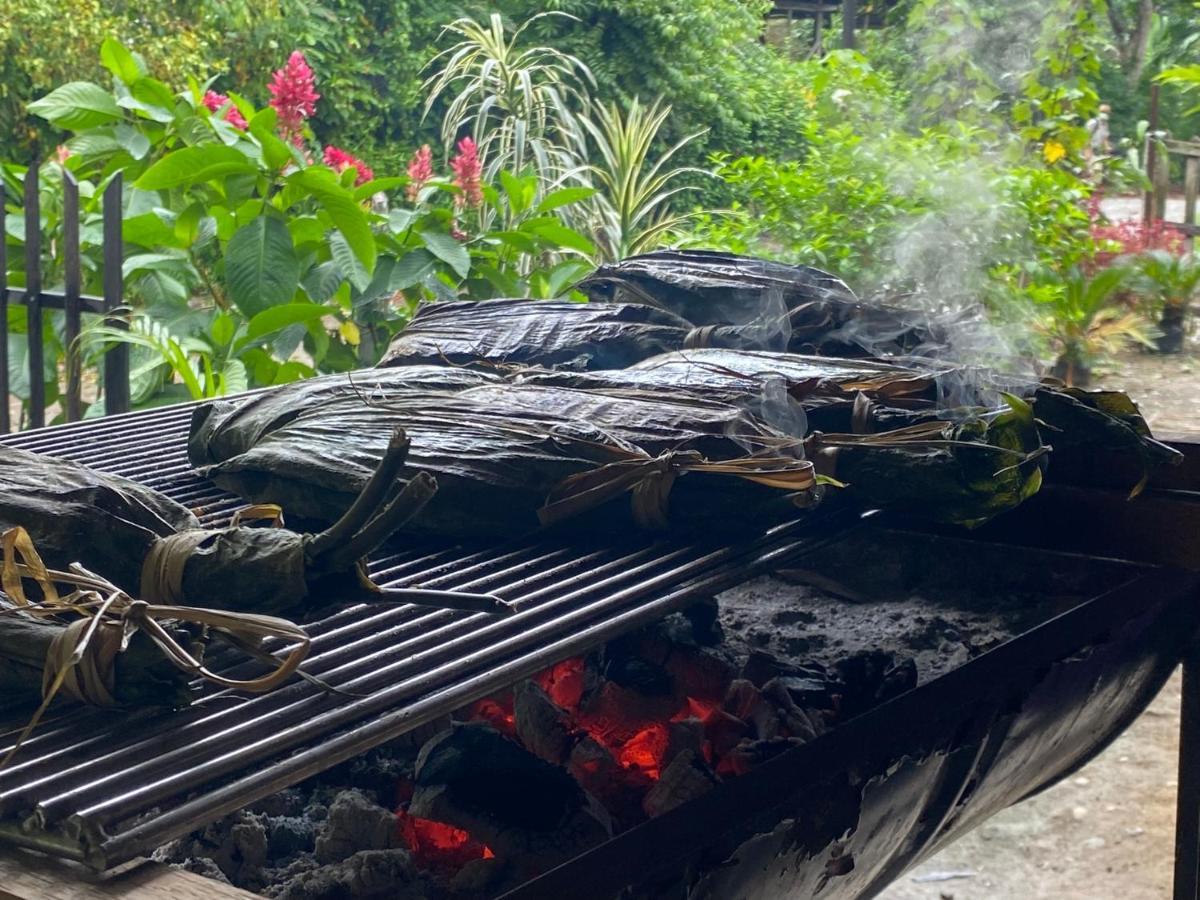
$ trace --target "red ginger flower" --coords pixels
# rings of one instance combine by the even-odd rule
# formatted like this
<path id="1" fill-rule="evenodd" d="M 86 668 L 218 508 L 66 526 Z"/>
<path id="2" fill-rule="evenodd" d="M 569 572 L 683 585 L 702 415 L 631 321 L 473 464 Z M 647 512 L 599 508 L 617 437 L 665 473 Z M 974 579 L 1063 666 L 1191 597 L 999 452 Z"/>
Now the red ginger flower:
<path id="1" fill-rule="evenodd" d="M 374 179 L 373 170 L 362 161 L 353 155 L 337 147 L 331 145 L 324 148 L 323 157 L 325 164 L 340 174 L 350 167 L 354 167 L 357 171 L 355 182 L 356 188 Z"/>
<path id="2" fill-rule="evenodd" d="M 315 90 L 315 77 L 304 56 L 300 51 L 293 51 L 284 67 L 274 72 L 267 88 L 272 96 L 270 106 L 276 110 L 281 135 L 297 146 L 301 146 L 304 121 L 313 115 L 320 96 Z"/>
<path id="3" fill-rule="evenodd" d="M 213 113 L 218 112 L 223 107 L 228 106 L 224 115 L 223 119 L 238 129 L 246 130 L 249 125 L 236 106 L 232 105 L 228 96 L 209 90 L 205 94 L 202 100 L 203 105 Z"/>
<path id="4" fill-rule="evenodd" d="M 410 202 L 416 202 L 422 187 L 433 177 L 432 152 L 429 145 L 425 144 L 415 152 L 408 165 L 407 170 L 409 181 L 406 191 L 407 197 Z"/>
<path id="5" fill-rule="evenodd" d="M 454 173 L 453 184 L 461 190 L 462 194 L 457 201 L 460 205 L 464 204 L 469 207 L 478 207 L 482 202 L 483 198 L 481 180 L 481 164 L 478 157 L 478 151 L 474 141 L 469 137 L 464 137 L 457 145 L 459 153 L 450 161 L 450 167 Z"/>

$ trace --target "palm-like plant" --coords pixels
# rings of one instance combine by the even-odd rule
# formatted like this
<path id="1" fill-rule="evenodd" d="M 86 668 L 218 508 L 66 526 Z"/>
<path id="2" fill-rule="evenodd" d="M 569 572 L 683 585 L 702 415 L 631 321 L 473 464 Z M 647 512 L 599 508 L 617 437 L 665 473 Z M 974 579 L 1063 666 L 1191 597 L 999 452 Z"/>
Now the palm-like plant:
<path id="1" fill-rule="evenodd" d="M 694 167 L 669 165 L 674 155 L 704 132 L 687 135 L 652 161 L 651 154 L 661 128 L 670 115 L 672 107 L 657 99 L 647 107 L 634 98 L 626 110 L 610 105 L 588 104 L 580 116 L 571 118 L 570 149 L 580 165 L 581 180 L 597 190 L 581 210 L 588 220 L 575 225 L 591 234 L 603 259 L 616 260 L 651 249 L 695 214 L 673 212 L 673 199 L 696 186 L 681 182 L 687 174 L 712 174 Z"/>
<path id="2" fill-rule="evenodd" d="M 438 70 L 427 79 L 426 115 L 442 95 L 455 90 L 443 120 L 441 138 L 448 149 L 463 130 L 469 128 L 484 163 L 485 181 L 495 181 L 500 171 L 522 172 L 531 166 L 544 184 L 559 182 L 569 167 L 563 153 L 561 123 L 572 101 L 580 97 L 594 80 L 588 67 L 576 57 L 551 47 L 537 46 L 521 49 L 518 45 L 526 29 L 540 18 L 566 13 L 548 12 L 535 15 L 510 33 L 499 14 L 493 13 L 485 24 L 464 16 L 447 26 L 445 30 L 461 39 L 430 62 Z"/>
<path id="3" fill-rule="evenodd" d="M 1159 328 L 1161 333 L 1157 340 L 1157 350 L 1166 353 L 1180 352 L 1183 348 L 1187 327 L 1188 312 L 1191 303 L 1200 293 L 1200 258 L 1194 253 L 1179 256 L 1164 250 L 1142 253 L 1135 261 L 1136 283 L 1142 293 L 1151 300 L 1159 315 Z"/>
<path id="4" fill-rule="evenodd" d="M 1114 266 L 1089 276 L 1075 269 L 1066 277 L 1061 291 L 1050 304 L 1046 314 L 1038 325 L 1039 330 L 1048 340 L 1057 357 L 1050 374 L 1072 386 L 1085 387 L 1090 383 L 1093 365 L 1101 358 L 1117 351 L 1132 342 L 1153 346 L 1140 315 L 1136 312 L 1120 306 L 1115 302 L 1119 294 L 1129 284 L 1130 272 L 1126 267 Z"/>

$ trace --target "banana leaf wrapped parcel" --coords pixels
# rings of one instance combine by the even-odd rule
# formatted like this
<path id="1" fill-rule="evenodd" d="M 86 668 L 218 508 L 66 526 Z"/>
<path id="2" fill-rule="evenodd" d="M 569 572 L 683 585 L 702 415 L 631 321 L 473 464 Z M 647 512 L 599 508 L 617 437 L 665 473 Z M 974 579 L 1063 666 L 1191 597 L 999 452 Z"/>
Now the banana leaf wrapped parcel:
<path id="1" fill-rule="evenodd" d="M 687 346 L 741 347 L 851 357 L 905 354 L 947 347 L 948 329 L 955 326 L 957 317 L 930 318 L 927 314 L 857 297 L 843 281 L 821 270 L 733 254 L 701 250 L 660 250 L 601 266 L 576 286 L 595 302 L 643 303 L 679 315 L 698 328 Z"/>
<path id="2" fill-rule="evenodd" d="M 413 319 L 395 336 L 381 362 L 381 366 L 407 366 L 415 364 L 504 367 L 536 365 L 566 369 L 619 368 L 660 353 L 683 347 L 692 327 L 689 322 L 670 312 L 639 304 L 588 304 L 549 300 L 501 299 L 482 301 L 455 301 L 421 305 Z"/>
<path id="3" fill-rule="evenodd" d="M 327 521 L 339 516 L 379 462 L 389 433 L 402 428 L 412 441 L 407 463 L 395 476 L 401 484 L 420 472 L 430 473 L 440 486 L 436 496 L 404 526 L 407 531 L 458 536 L 509 536 L 585 515 L 588 522 L 657 527 L 694 523 L 705 527 L 774 521 L 811 502 L 815 486 L 811 463 L 803 459 L 797 440 L 722 404 L 656 397 L 601 395 L 550 388 L 515 388 L 487 385 L 450 395 L 440 394 L 369 404 L 350 396 L 314 404 L 289 422 L 266 432 L 234 454 L 222 435 L 225 422 L 238 415 L 234 403 L 212 403 L 198 409 L 193 419 L 188 455 L 201 473 L 221 486 L 253 501 L 277 503 L 291 514 Z"/>

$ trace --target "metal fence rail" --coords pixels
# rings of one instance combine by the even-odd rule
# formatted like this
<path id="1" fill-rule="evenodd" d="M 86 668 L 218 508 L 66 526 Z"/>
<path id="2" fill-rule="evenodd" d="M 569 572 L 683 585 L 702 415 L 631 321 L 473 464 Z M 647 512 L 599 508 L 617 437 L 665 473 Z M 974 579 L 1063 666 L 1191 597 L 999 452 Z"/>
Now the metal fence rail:
<path id="1" fill-rule="evenodd" d="M 0 433 L 11 432 L 9 345 L 8 309 L 10 302 L 25 305 L 27 313 L 26 341 L 29 382 L 29 425 L 36 428 L 45 425 L 46 408 L 43 310 L 61 310 L 65 313 L 66 379 L 63 408 L 66 421 L 78 421 L 82 414 L 82 364 L 79 341 L 83 313 L 105 316 L 107 324 L 126 328 L 128 322 L 120 313 L 123 301 L 122 174 L 113 175 L 102 196 L 103 221 L 102 234 L 103 294 L 99 297 L 82 293 L 79 185 L 70 170 L 63 171 L 64 197 L 62 247 L 56 248 L 64 263 L 64 283 L 61 291 L 43 289 L 41 260 L 42 248 L 39 167 L 31 164 L 24 177 L 23 210 L 25 229 L 25 286 L 12 288 L 8 283 L 8 251 L 6 239 L 0 241 L 0 399 Z M 126 412 L 129 408 L 129 348 L 123 343 L 108 349 L 103 362 L 103 391 L 106 413 Z M 0 210 L 7 208 L 6 186 L 0 182 Z"/>

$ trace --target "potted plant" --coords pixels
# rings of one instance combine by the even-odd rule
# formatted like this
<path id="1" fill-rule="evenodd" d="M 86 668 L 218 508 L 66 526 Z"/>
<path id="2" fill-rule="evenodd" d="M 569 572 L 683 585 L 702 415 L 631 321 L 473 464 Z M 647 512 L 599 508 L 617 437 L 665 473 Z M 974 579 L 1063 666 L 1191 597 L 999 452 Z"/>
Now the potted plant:
<path id="1" fill-rule="evenodd" d="M 1190 303 L 1200 294 L 1200 260 L 1195 253 L 1176 255 L 1163 250 L 1152 250 L 1139 255 L 1134 261 L 1135 271 L 1134 286 L 1158 314 L 1160 334 L 1155 343 L 1156 348 L 1162 353 L 1177 353 L 1183 349 L 1187 330 Z"/>
<path id="2" fill-rule="evenodd" d="M 1099 360 L 1132 342 L 1153 346 L 1138 312 L 1118 304 L 1121 291 L 1129 284 L 1130 270 L 1122 266 L 1114 266 L 1087 276 L 1077 268 L 1071 271 L 1046 305 L 1046 310 L 1037 328 L 1047 340 L 1056 357 L 1049 374 L 1070 386 L 1086 387 L 1090 384 L 1093 368 Z"/>

